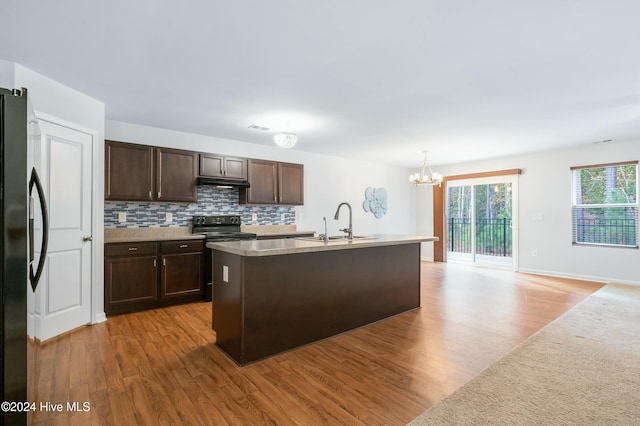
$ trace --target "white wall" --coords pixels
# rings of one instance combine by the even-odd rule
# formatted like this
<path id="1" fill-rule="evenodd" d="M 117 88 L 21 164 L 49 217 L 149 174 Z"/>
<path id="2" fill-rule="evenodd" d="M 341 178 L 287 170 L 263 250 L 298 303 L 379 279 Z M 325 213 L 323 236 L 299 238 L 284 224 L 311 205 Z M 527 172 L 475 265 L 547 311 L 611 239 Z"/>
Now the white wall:
<path id="1" fill-rule="evenodd" d="M 2 60 L 0 60 L 0 87 L 7 89 L 14 89 L 15 79 L 15 64 L 13 63 Z"/>
<path id="2" fill-rule="evenodd" d="M 572 245 L 571 198 L 571 166 L 598 164 L 636 160 L 640 160 L 640 141 L 594 145 L 586 145 L 580 148 L 541 153 L 433 168 L 445 175 L 454 175 L 517 168 L 524 169 L 519 179 L 519 271 L 586 279 L 606 282 L 620 282 L 640 285 L 640 251 L 636 249 Z M 418 229 L 425 229 L 433 222 L 432 197 L 420 197 L 417 201 Z M 427 247 L 424 254 L 433 256 L 432 247 Z M 533 220 L 532 216 L 541 214 L 544 220 Z M 532 255 L 537 250 L 537 256 Z"/>
<path id="3" fill-rule="evenodd" d="M 108 120 L 106 124 L 106 139 L 165 147 L 169 147 L 234 156 L 265 159 L 288 162 L 301 163 L 305 165 L 305 205 L 296 207 L 296 224 L 299 230 L 310 230 L 323 233 L 323 217 L 327 218 L 329 234 L 339 233 L 338 229 L 346 227 L 348 222 L 346 208 L 341 211 L 339 222 L 333 219 L 338 204 L 343 201 L 349 202 L 353 209 L 353 226 L 355 234 L 385 233 L 415 234 L 415 207 L 412 192 L 413 188 L 408 184 L 408 170 L 401 168 L 305 152 L 297 149 L 286 149 L 156 128 Z M 380 219 L 375 219 L 373 214 L 365 212 L 362 207 L 365 189 L 370 186 L 375 188 L 384 187 L 388 190 L 388 213 Z M 302 140 L 297 144 L 305 144 Z"/>
<path id="4" fill-rule="evenodd" d="M 63 120 L 68 121 L 99 132 L 100 138 L 104 141 L 105 104 L 71 88 L 33 71 L 20 65 L 16 64 L 15 69 L 15 87 L 27 87 L 31 102 L 36 110 Z"/>

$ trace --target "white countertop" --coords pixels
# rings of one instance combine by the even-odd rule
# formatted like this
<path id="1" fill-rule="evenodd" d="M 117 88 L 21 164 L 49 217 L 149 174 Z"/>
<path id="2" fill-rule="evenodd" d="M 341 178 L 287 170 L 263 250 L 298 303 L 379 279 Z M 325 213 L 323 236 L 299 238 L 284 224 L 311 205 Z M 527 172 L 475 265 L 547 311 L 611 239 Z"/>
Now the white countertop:
<path id="1" fill-rule="evenodd" d="M 438 241 L 438 237 L 399 235 L 378 234 L 369 235 L 359 239 L 349 240 L 344 239 L 332 240 L 326 243 L 320 240 L 313 240 L 309 238 L 297 238 L 266 240 L 257 240 L 210 243 L 205 244 L 208 248 L 242 256 L 269 256 L 324 251 L 386 246 Z"/>

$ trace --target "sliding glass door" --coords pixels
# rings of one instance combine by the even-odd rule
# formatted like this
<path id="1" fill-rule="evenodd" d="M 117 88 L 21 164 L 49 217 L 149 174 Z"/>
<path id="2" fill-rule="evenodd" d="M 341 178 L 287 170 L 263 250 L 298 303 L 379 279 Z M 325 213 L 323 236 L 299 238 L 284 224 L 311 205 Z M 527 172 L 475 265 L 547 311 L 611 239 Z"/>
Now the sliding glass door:
<path id="1" fill-rule="evenodd" d="M 447 183 L 447 213 L 446 234 L 447 260 L 458 261 L 482 265 L 511 268 L 515 268 L 514 258 L 517 227 L 515 210 L 517 206 L 517 176 L 500 176 L 496 177 L 451 181 Z"/>

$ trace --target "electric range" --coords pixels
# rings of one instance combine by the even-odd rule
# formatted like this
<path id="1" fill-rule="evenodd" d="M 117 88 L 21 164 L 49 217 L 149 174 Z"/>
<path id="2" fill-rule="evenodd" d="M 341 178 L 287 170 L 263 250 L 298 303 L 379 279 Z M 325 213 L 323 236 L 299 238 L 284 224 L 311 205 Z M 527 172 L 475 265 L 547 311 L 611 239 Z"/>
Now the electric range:
<path id="1" fill-rule="evenodd" d="M 255 240 L 258 236 L 254 233 L 241 232 L 241 216 L 237 215 L 198 215 L 193 217 L 193 224 L 192 233 L 205 235 L 205 242 L 219 242 L 249 240 Z M 212 250 L 206 247 L 205 252 L 205 277 L 206 281 L 205 294 L 205 300 L 212 301 Z"/>

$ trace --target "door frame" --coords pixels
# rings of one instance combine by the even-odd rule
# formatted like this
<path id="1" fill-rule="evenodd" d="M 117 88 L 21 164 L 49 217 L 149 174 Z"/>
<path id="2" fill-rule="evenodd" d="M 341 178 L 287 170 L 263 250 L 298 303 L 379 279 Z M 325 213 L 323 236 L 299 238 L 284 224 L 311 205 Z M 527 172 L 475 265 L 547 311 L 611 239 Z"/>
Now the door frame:
<path id="1" fill-rule="evenodd" d="M 450 180 L 451 184 L 447 184 L 444 191 L 445 201 L 444 235 L 445 241 L 444 248 L 445 258 L 448 252 L 447 248 L 448 238 L 447 225 L 449 217 L 447 213 L 448 207 L 448 191 L 450 187 L 471 186 L 471 224 L 472 246 L 471 260 L 470 264 L 474 266 L 485 267 L 496 269 L 517 270 L 518 248 L 518 190 L 518 175 L 497 175 L 495 176 Z M 479 185 L 494 184 L 500 183 L 507 183 L 511 184 L 511 195 L 512 199 L 511 212 L 511 225 L 512 229 L 511 240 L 512 248 L 511 265 L 503 265 L 477 261 L 476 232 L 475 193 L 475 186 Z"/>
<path id="2" fill-rule="evenodd" d="M 96 130 L 34 109 L 34 118 L 36 122 L 43 121 L 89 135 L 92 144 L 91 171 L 91 223 L 93 239 L 91 246 L 90 319 L 90 325 L 106 321 L 106 316 L 104 312 L 104 299 L 103 266 L 104 247 L 103 215 L 104 207 L 103 192 L 98 185 L 103 184 L 103 162 L 104 142 L 99 139 L 100 132 Z M 33 292 L 29 290 L 29 294 L 28 335 L 35 338 L 35 318 L 33 310 L 35 301 Z M 41 167 L 40 160 L 40 134 L 37 142 L 31 140 L 30 155 L 37 170 Z"/>
<path id="3" fill-rule="evenodd" d="M 507 169 L 502 170 L 447 176 L 443 176 L 443 184 L 434 187 L 433 194 L 433 210 L 434 236 L 439 237 L 438 241 L 434 242 L 434 261 L 443 262 L 447 262 L 446 255 L 446 212 L 446 204 L 447 182 L 451 181 L 512 175 L 518 175 L 522 174 L 522 169 Z M 513 248 L 514 253 L 513 270 L 518 270 L 516 251 L 517 253 L 517 225 L 514 225 Z M 517 207 L 518 203 L 515 199 L 513 205 L 514 211 L 513 217 L 517 219 Z"/>

